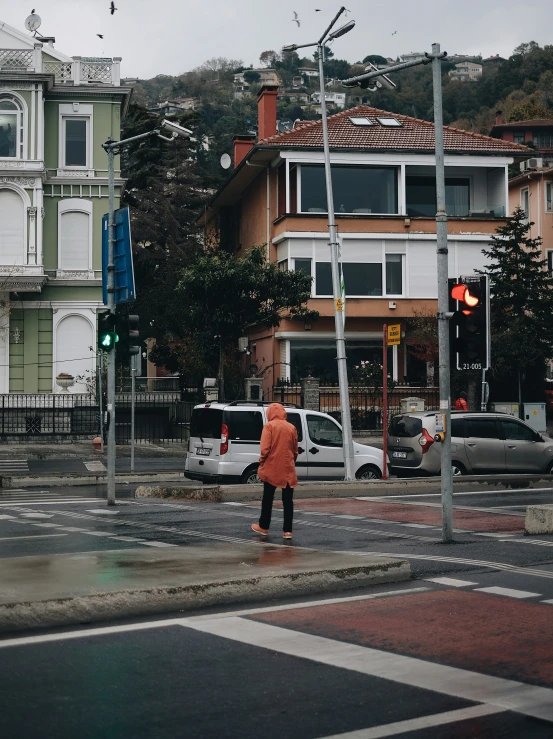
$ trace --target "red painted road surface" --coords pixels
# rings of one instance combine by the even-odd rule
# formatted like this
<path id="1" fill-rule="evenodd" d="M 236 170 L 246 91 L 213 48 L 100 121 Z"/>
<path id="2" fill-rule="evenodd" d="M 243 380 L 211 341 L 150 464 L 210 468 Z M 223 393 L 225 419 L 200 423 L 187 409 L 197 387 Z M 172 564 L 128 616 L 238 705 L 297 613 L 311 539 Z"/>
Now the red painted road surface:
<path id="1" fill-rule="evenodd" d="M 553 687 L 553 607 L 548 604 L 521 602 L 505 597 L 467 591 L 438 590 L 431 592 L 393 596 L 336 605 L 320 606 L 255 615 L 250 618 L 284 628 L 409 656 L 499 677 Z"/>
<path id="2" fill-rule="evenodd" d="M 416 523 L 441 526 L 441 507 L 434 506 L 357 500 L 349 498 L 345 499 L 338 498 L 334 499 L 323 498 L 319 499 L 298 500 L 294 502 L 296 510 L 326 512 L 330 514 L 339 515 L 349 514 L 402 523 Z M 472 531 L 493 532 L 522 532 L 524 528 L 524 517 L 505 515 L 501 513 L 494 514 L 487 511 L 454 509 L 453 515 L 455 528 Z M 275 507 L 282 507 L 275 502 Z"/>

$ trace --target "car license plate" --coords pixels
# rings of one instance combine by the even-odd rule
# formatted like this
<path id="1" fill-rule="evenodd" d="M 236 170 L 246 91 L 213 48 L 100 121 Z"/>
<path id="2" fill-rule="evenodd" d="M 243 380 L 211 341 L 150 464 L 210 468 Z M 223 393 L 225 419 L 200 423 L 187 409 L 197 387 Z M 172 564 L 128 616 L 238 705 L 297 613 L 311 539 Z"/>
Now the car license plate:
<path id="1" fill-rule="evenodd" d="M 196 455 L 201 456 L 210 456 L 210 449 L 202 448 L 196 448 Z"/>
<path id="2" fill-rule="evenodd" d="M 393 452 L 392 455 L 393 459 L 394 458 L 406 459 L 407 455 L 406 452 Z"/>

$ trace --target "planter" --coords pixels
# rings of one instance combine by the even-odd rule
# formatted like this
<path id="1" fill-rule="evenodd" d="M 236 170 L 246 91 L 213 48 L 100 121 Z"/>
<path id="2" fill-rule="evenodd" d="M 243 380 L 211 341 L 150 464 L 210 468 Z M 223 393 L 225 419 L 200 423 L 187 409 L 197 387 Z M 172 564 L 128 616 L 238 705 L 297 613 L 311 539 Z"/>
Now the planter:
<path id="1" fill-rule="evenodd" d="M 56 383 L 61 389 L 61 393 L 69 393 L 69 388 L 75 384 L 75 378 L 71 376 L 56 376 Z"/>

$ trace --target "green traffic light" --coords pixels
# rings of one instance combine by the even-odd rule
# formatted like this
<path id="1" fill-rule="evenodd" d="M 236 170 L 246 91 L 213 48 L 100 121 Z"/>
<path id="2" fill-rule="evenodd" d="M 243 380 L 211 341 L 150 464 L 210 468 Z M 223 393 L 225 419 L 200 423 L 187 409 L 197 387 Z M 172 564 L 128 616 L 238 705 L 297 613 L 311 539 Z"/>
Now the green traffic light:
<path id="1" fill-rule="evenodd" d="M 113 346 L 112 345 L 112 335 L 108 334 L 103 337 L 103 338 L 101 342 L 102 346 L 107 347 Z"/>

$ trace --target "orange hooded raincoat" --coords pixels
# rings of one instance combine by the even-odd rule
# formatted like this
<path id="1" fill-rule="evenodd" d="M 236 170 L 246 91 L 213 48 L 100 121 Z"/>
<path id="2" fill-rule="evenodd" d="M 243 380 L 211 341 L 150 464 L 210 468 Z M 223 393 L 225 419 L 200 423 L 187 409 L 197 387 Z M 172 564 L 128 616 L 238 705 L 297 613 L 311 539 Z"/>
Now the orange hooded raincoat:
<path id="1" fill-rule="evenodd" d="M 261 480 L 274 486 L 283 488 L 288 485 L 294 489 L 297 484 L 297 477 L 295 467 L 295 461 L 298 454 L 298 440 L 296 427 L 286 421 L 286 412 L 283 406 L 273 402 L 267 409 L 267 417 L 268 421 L 263 428 L 260 443 L 261 448 L 260 465 L 258 469 L 258 473 Z"/>

